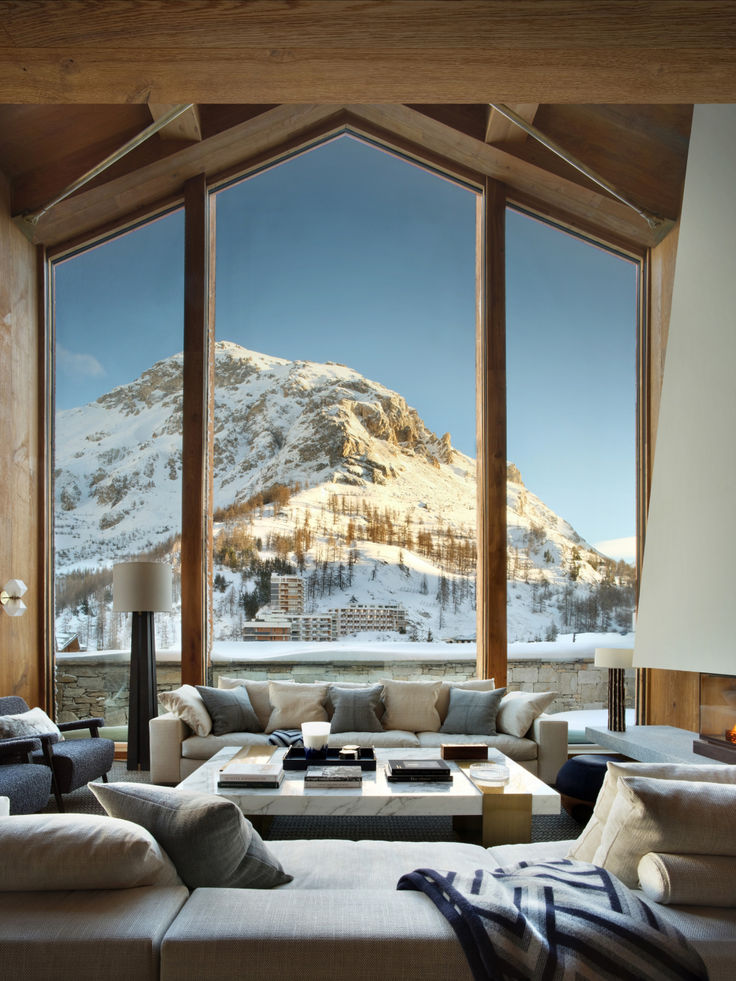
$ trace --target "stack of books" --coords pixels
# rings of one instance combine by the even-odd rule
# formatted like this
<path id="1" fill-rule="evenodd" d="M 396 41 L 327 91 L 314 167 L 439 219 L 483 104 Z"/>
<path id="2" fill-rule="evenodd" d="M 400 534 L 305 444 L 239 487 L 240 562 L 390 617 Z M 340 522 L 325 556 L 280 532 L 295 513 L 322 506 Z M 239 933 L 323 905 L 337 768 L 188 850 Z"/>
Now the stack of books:
<path id="1" fill-rule="evenodd" d="M 311 766 L 307 767 L 304 778 L 304 788 L 336 788 L 347 789 L 362 788 L 362 771 L 360 766 L 352 765 L 328 765 L 326 766 Z"/>
<path id="2" fill-rule="evenodd" d="M 386 770 L 388 780 L 394 782 L 406 781 L 429 782 L 452 782 L 452 773 L 448 764 L 443 759 L 405 759 L 403 760 L 388 760 Z"/>
<path id="3" fill-rule="evenodd" d="M 280 787 L 284 774 L 282 762 L 271 762 L 267 760 L 249 757 L 247 753 L 240 752 L 219 768 L 217 784 L 218 788 L 268 788 L 272 789 Z"/>

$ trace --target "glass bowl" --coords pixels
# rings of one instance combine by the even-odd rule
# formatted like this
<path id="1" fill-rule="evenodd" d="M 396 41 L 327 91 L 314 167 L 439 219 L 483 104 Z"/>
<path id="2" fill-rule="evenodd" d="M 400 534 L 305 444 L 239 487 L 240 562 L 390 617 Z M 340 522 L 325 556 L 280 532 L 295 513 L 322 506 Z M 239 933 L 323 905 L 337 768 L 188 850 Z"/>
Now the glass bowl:
<path id="1" fill-rule="evenodd" d="M 474 782 L 482 786 L 502 786 L 508 783 L 510 778 L 510 772 L 508 767 L 502 764 L 496 763 L 488 763 L 484 762 L 471 765 L 468 770 L 469 775 Z"/>

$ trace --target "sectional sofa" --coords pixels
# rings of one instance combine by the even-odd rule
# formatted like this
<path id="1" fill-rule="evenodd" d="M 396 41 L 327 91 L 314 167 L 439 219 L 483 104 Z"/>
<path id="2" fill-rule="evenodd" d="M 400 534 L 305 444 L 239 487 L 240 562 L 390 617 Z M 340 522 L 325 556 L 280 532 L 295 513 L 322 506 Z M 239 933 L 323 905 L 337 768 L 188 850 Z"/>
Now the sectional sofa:
<path id="1" fill-rule="evenodd" d="M 370 981 L 468 981 L 474 976 L 452 926 L 426 894 L 396 889 L 399 878 L 418 869 L 454 870 L 459 876 L 570 857 L 583 870 L 601 865 L 631 885 L 648 910 L 681 931 L 701 957 L 711 981 L 730 981 L 736 961 L 736 862 L 733 833 L 726 832 L 736 792 L 734 772 L 669 766 L 665 780 L 648 764 L 614 764 L 607 775 L 592 821 L 577 841 L 482 848 L 471 844 L 325 840 L 267 842 L 268 853 L 289 880 L 271 889 L 201 886 L 188 889 L 179 878 L 193 875 L 186 867 L 193 851 L 210 848 L 211 865 L 217 865 L 226 842 L 189 827 L 189 845 L 177 854 L 177 842 L 170 844 L 171 858 L 146 827 L 121 818 L 78 815 L 35 815 L 0 818 L 0 960 L 4 977 L 64 981 L 234 981 Z M 136 784 L 98 785 L 100 799 L 136 797 Z M 149 788 L 144 795 L 164 794 L 165 811 L 177 810 L 177 789 Z M 609 950 L 631 971 L 631 951 L 614 943 Z M 143 814 L 142 825 L 158 826 Z"/>
<path id="2" fill-rule="evenodd" d="M 331 720 L 330 745 L 339 747 L 350 743 L 378 748 L 439 747 L 444 743 L 482 743 L 498 749 L 550 785 L 567 758 L 567 722 L 543 714 L 555 697 L 555 692 L 511 692 L 494 688 L 494 680 L 404 682 L 392 680 L 370 684 L 319 681 L 309 684 L 220 677 L 217 689 L 187 686 L 158 696 L 166 711 L 150 722 L 151 780 L 157 784 L 177 784 L 225 746 L 270 745 L 274 731 L 296 729 L 302 721 Z M 218 705 L 218 692 L 243 695 L 250 710 Z"/>

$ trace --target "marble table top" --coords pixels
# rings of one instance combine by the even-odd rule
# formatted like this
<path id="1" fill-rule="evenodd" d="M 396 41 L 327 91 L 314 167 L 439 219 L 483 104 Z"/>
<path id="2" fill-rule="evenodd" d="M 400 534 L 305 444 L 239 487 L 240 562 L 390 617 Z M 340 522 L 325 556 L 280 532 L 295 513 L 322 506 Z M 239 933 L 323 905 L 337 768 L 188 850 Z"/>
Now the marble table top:
<path id="1" fill-rule="evenodd" d="M 242 790 L 235 788 L 217 789 L 218 768 L 242 747 L 225 747 L 178 785 L 179 789 L 215 793 L 235 802 L 247 815 L 349 815 L 372 816 L 421 815 L 479 815 L 482 811 L 483 792 L 456 763 L 449 762 L 452 773 L 452 782 L 388 782 L 386 774 L 387 759 L 438 758 L 438 749 L 379 749 L 375 751 L 377 763 L 376 771 L 364 771 L 361 788 L 304 788 L 304 771 L 285 770 L 283 782 L 278 789 L 247 788 Z M 507 760 L 511 773 L 510 785 L 499 792 L 528 793 L 532 798 L 532 814 L 559 814 L 559 795 L 512 760 Z M 279 748 L 274 751 L 272 759 L 283 758 L 287 749 Z"/>

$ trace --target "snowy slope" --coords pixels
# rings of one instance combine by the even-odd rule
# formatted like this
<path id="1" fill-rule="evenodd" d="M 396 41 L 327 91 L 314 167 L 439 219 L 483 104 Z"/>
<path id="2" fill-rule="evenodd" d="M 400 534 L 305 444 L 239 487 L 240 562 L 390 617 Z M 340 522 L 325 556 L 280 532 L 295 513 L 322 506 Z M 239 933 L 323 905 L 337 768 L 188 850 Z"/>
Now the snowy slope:
<path id="1" fill-rule="evenodd" d="M 217 342 L 215 355 L 214 494 L 218 588 L 215 593 L 215 632 L 221 639 L 238 639 L 244 618 L 242 596 L 255 588 L 254 576 L 242 573 L 245 563 L 225 558 L 224 543 L 236 540 L 260 560 L 279 557 L 300 568 L 308 583 L 308 610 L 346 605 L 353 597 L 362 603 L 402 603 L 408 610 L 410 640 L 475 635 L 474 559 L 476 508 L 475 461 L 453 449 L 449 435 L 435 436 L 400 395 L 340 364 L 293 362 L 256 353 L 229 342 Z M 182 357 L 178 355 L 156 364 L 135 381 L 115 389 L 92 404 L 57 414 L 56 497 L 57 576 L 81 567 L 94 569 L 157 547 L 170 551 L 176 568 L 180 515 Z M 509 629 L 511 640 L 552 640 L 551 632 L 563 626 L 556 606 L 590 594 L 612 577 L 612 567 L 523 484 L 517 468 L 508 465 Z M 289 488 L 277 504 L 261 504 L 256 496 L 279 484 Z M 76 625 L 67 610 L 66 629 Z"/>

